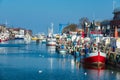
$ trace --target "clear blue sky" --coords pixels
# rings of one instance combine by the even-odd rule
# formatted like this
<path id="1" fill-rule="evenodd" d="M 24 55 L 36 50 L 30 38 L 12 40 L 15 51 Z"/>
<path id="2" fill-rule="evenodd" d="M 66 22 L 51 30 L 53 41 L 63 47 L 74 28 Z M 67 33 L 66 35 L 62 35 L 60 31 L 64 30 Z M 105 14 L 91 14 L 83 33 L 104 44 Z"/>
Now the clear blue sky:
<path id="1" fill-rule="evenodd" d="M 91 20 L 93 20 L 94 17 L 96 21 L 97 20 L 112 19 L 113 15 L 112 13 L 113 11 L 113 0 L 5 0 L 0 0 L 0 23 L 5 23 L 7 19 L 7 21 L 9 26 L 20 27 L 22 27 L 33 30 L 34 33 L 43 32 L 47 32 L 47 28 L 50 27 L 52 21 L 54 24 L 54 31 L 56 32 L 58 31 L 59 23 L 74 23 L 78 24 L 81 17 L 87 17 Z M 120 1 L 119 0 L 114 0 L 115 1 L 116 1 L 116 6 L 120 5 Z"/>

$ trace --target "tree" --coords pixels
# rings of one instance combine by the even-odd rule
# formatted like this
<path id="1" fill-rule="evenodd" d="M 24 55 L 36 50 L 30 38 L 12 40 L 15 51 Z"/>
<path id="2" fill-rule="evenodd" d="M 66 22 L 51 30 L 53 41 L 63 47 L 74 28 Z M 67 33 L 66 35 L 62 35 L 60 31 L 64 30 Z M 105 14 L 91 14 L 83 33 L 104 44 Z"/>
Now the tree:
<path id="1" fill-rule="evenodd" d="M 77 24 L 71 24 L 67 26 L 62 30 L 62 33 L 66 33 L 70 31 L 77 31 L 75 30 L 79 27 L 78 26 Z"/>
<path id="2" fill-rule="evenodd" d="M 86 22 L 89 26 L 90 24 L 90 22 L 88 18 L 86 17 L 82 17 L 79 21 L 80 26 L 81 24 L 82 29 L 85 29 L 85 24 Z"/>

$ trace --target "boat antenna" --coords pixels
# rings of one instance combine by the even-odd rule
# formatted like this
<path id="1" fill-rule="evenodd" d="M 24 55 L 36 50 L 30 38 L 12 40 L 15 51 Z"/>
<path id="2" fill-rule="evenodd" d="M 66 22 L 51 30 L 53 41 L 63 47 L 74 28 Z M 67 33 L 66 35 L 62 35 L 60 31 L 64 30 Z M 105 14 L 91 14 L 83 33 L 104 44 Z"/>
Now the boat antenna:
<path id="1" fill-rule="evenodd" d="M 5 25 L 6 27 L 8 24 L 8 23 L 6 18 Z"/>
<path id="2" fill-rule="evenodd" d="M 92 16 L 94 21 L 95 19 L 95 13 L 93 11 L 93 15 Z"/>
<path id="3" fill-rule="evenodd" d="M 54 23 L 51 23 L 51 32 L 53 35 L 53 29 Z"/>

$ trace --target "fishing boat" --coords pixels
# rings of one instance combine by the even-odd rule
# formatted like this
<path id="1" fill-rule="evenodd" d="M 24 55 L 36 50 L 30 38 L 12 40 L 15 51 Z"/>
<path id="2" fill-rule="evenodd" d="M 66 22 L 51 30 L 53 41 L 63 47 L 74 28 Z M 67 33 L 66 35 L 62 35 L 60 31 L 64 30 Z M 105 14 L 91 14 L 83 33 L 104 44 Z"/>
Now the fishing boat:
<path id="1" fill-rule="evenodd" d="M 56 47 L 56 51 L 61 54 L 63 54 L 63 55 L 67 53 L 67 49 L 66 49 L 65 45 L 61 44 L 57 44 Z"/>
<path id="2" fill-rule="evenodd" d="M 84 62 L 85 64 L 94 65 L 98 67 L 99 67 L 105 64 L 106 60 L 106 53 L 102 52 L 100 49 L 101 37 L 103 36 L 101 32 L 102 31 L 91 31 L 90 34 L 90 38 L 91 38 L 89 42 L 87 43 L 89 44 L 84 44 L 87 46 L 84 47 L 85 55 Z"/>
<path id="3" fill-rule="evenodd" d="M 17 40 L 24 40 L 24 35 L 25 37 L 24 33 L 25 35 L 25 31 L 21 29 L 22 30 L 19 30 L 17 34 L 16 33 L 14 39 Z"/>
<path id="4" fill-rule="evenodd" d="M 88 46 L 86 47 L 85 45 L 85 51 L 84 49 L 85 55 L 84 62 L 85 64 L 89 64 L 94 65 L 99 67 L 100 66 L 104 65 L 106 61 L 106 53 L 101 52 L 100 47 L 100 45 L 98 44 L 92 44 L 91 46 L 90 44 L 88 48 Z"/>
<path id="5" fill-rule="evenodd" d="M 45 45 L 50 46 L 56 46 L 56 39 L 52 38 L 48 38 L 47 40 L 47 44 Z"/>
<path id="6" fill-rule="evenodd" d="M 53 35 L 53 23 L 51 23 L 51 30 L 49 27 L 48 30 L 47 42 L 46 45 L 49 46 L 56 46 L 56 39 Z"/>

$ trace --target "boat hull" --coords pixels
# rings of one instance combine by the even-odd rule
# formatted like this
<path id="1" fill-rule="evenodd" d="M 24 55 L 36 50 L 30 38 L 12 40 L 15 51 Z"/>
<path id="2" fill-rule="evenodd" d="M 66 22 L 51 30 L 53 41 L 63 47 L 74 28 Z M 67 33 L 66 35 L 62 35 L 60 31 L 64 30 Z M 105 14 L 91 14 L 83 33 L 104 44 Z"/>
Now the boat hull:
<path id="1" fill-rule="evenodd" d="M 46 40 L 44 39 L 43 38 L 42 43 L 46 43 Z"/>
<path id="2" fill-rule="evenodd" d="M 47 44 L 47 46 L 56 46 L 56 42 L 52 41 L 48 41 Z"/>
<path id="3" fill-rule="evenodd" d="M 60 49 L 59 52 L 61 54 L 66 54 L 68 52 L 64 49 Z"/>
<path id="4" fill-rule="evenodd" d="M 91 65 L 100 66 L 104 65 L 106 61 L 106 54 L 101 52 L 100 53 L 98 52 L 96 53 L 88 53 L 84 59 L 84 63 L 87 64 Z"/>

